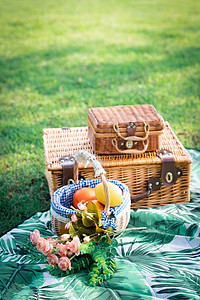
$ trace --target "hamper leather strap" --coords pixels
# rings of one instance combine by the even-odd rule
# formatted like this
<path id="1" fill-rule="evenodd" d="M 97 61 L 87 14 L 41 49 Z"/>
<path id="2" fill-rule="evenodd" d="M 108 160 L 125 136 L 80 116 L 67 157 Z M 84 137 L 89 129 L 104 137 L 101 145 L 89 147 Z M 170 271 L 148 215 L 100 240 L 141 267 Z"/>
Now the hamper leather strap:
<path id="1" fill-rule="evenodd" d="M 147 191 L 143 193 L 132 198 L 131 199 L 132 202 L 136 203 L 136 202 L 145 198 L 149 196 L 153 190 L 154 191 L 159 190 L 161 187 L 161 179 L 158 177 L 154 177 L 150 178 L 147 182 Z"/>
<path id="2" fill-rule="evenodd" d="M 120 143 L 124 145 L 125 146 L 122 147 L 126 149 L 121 150 L 118 145 L 118 140 L 117 138 L 113 138 L 112 141 L 112 145 L 114 146 L 118 153 L 122 153 L 138 154 L 143 153 L 147 150 L 148 146 L 148 139 L 150 126 L 144 122 L 144 129 L 145 135 L 142 137 L 137 136 L 133 135 L 135 134 L 136 127 L 135 123 L 131 122 L 130 121 L 127 127 L 127 132 L 128 136 L 126 137 L 124 137 L 120 134 L 119 127 L 118 123 L 113 125 L 113 128 L 119 138 L 121 138 Z M 134 149 L 135 144 L 139 143 L 137 142 L 141 142 L 143 146 L 143 149 L 139 150 L 138 149 Z"/>
<path id="3" fill-rule="evenodd" d="M 59 163 L 60 163 L 63 169 L 63 173 L 62 184 L 63 186 L 66 185 L 73 183 L 74 183 L 74 175 L 75 160 L 73 156 L 64 156 L 59 159 Z"/>
<path id="4" fill-rule="evenodd" d="M 170 186 L 176 183 L 177 179 L 182 175 L 182 171 L 181 169 L 176 167 L 175 165 L 175 161 L 174 156 L 172 152 L 168 150 L 161 150 L 157 152 L 157 155 L 160 159 L 161 157 L 162 162 L 161 179 L 164 185 Z"/>
<path id="5" fill-rule="evenodd" d="M 154 177 L 150 178 L 147 182 L 147 188 L 146 192 L 143 193 L 132 198 L 131 199 L 132 202 L 135 203 L 138 201 L 143 199 L 149 196 L 153 190 L 154 191 L 159 190 L 161 187 L 161 183 L 165 184 L 163 185 L 171 186 L 175 184 L 178 178 L 182 176 L 182 170 L 179 168 L 175 166 L 175 160 L 172 152 L 164 149 L 157 152 L 157 156 L 162 160 L 162 164 L 160 177 Z"/>
<path id="6" fill-rule="evenodd" d="M 117 144 L 117 139 L 115 138 L 113 139 L 112 140 L 112 144 L 118 152 L 123 154 L 124 153 L 136 154 L 140 154 L 146 152 L 146 151 L 148 147 L 148 139 L 144 141 L 142 141 L 143 147 L 143 149 L 142 150 L 132 149 L 134 148 L 130 149 L 120 150 Z"/>

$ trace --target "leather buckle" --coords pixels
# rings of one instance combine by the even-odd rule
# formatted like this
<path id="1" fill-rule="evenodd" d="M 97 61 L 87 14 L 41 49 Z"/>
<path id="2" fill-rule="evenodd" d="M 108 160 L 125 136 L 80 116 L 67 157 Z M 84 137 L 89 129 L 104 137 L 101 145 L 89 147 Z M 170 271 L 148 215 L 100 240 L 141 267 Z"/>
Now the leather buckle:
<path id="1" fill-rule="evenodd" d="M 161 179 L 164 185 L 170 186 L 174 185 L 179 177 L 182 176 L 182 171 L 181 169 L 176 167 L 175 165 L 175 161 L 173 153 L 171 151 L 163 149 L 157 152 L 157 156 L 162 160 L 162 162 Z"/>
<path id="2" fill-rule="evenodd" d="M 73 184 L 74 182 L 74 172 L 75 160 L 73 156 L 64 156 L 60 158 L 59 159 L 59 163 L 61 164 L 63 171 L 62 185 L 65 186 L 63 185 Z"/>
<path id="3" fill-rule="evenodd" d="M 118 142 L 118 148 L 122 150 L 130 149 L 134 149 L 137 148 L 140 142 L 136 141 L 128 140 L 127 141 L 122 139 L 119 139 Z"/>

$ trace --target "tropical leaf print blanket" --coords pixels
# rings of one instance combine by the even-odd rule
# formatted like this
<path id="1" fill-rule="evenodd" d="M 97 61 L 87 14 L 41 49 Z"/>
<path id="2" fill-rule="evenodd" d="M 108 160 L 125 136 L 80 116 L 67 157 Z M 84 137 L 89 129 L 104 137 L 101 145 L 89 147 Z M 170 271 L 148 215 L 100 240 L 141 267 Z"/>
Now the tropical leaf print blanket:
<path id="1" fill-rule="evenodd" d="M 141 231 L 129 231 L 118 237 L 118 244 L 116 261 L 117 265 L 114 275 L 101 286 L 91 287 L 88 284 L 87 271 L 83 269 L 71 275 L 63 277 L 57 277 L 50 274 L 46 267 L 46 263 L 43 256 L 27 246 L 31 232 L 36 228 L 46 237 L 55 237 L 51 227 L 50 212 L 39 212 L 22 223 L 0 238 L 0 299 L 24 300 L 31 299 L 45 300 L 52 299 L 68 299 L 72 300 L 95 299 L 100 300 L 113 299 L 117 300 L 122 299 L 172 299 L 200 299 L 200 151 L 188 150 L 193 159 L 191 187 L 191 203 L 174 204 L 151 209 L 139 209 L 131 212 L 131 217 L 128 227 L 148 227 Z"/>

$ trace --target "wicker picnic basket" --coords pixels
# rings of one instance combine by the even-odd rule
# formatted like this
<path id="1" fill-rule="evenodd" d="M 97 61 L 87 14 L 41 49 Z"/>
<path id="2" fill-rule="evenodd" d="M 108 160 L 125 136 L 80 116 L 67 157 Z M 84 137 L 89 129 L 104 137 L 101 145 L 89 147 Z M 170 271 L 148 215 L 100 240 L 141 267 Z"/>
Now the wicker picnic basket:
<path id="1" fill-rule="evenodd" d="M 143 153 L 146 151 L 151 151 L 159 149 L 159 137 L 163 130 L 164 126 L 163 118 L 159 115 L 153 105 L 146 104 L 144 105 L 131 105 L 123 106 L 101 107 L 97 107 L 89 109 L 88 116 L 88 135 L 95 152 L 99 154 L 139 153 Z"/>
<path id="2" fill-rule="evenodd" d="M 95 156 L 88 152 L 83 150 L 79 150 L 75 155 L 75 161 L 84 163 L 85 167 L 90 162 L 94 169 L 94 177 L 101 177 L 101 179 L 83 180 L 79 182 L 77 176 L 75 179 L 76 183 L 59 188 L 56 192 L 54 192 L 51 198 L 51 213 L 52 227 L 56 234 L 60 236 L 61 227 L 69 221 L 68 216 L 69 213 L 78 213 L 69 207 L 73 206 L 72 205 L 72 201 L 74 193 L 79 189 L 85 187 L 90 187 L 94 188 L 98 183 L 102 182 L 104 190 L 105 198 L 105 209 L 101 212 L 102 217 L 102 221 L 106 229 L 109 225 L 115 229 L 125 229 L 129 221 L 130 217 L 130 208 L 131 202 L 130 197 L 130 193 L 127 186 L 119 181 L 114 180 L 110 181 L 116 185 L 122 190 L 123 202 L 118 206 L 114 207 L 110 207 L 110 194 L 109 189 L 108 182 L 105 177 L 105 171 Z"/>
<path id="3" fill-rule="evenodd" d="M 169 184 L 160 180 L 159 189 L 155 190 L 148 194 L 147 183 L 150 178 L 161 178 L 162 168 L 164 164 L 158 155 L 158 151 L 154 151 L 137 154 L 98 155 L 96 156 L 105 170 L 107 179 L 118 180 L 127 185 L 130 191 L 132 203 L 130 208 L 142 208 L 155 207 L 168 204 L 186 202 L 190 202 L 190 190 L 191 168 L 192 160 L 189 154 L 175 135 L 168 122 L 165 121 L 163 133 L 160 135 L 159 150 L 167 150 L 174 154 L 170 157 L 174 158 L 175 170 L 179 169 L 178 174 L 181 169 L 181 176 L 178 177 L 176 181 Z M 70 183 L 70 178 L 74 179 L 74 173 L 78 172 L 79 179 L 94 179 L 94 170 L 90 164 L 86 168 L 80 163 L 74 166 L 79 170 L 76 170 L 73 166 L 74 155 L 78 150 L 82 149 L 94 154 L 94 150 L 88 137 L 88 127 L 75 127 L 71 128 L 49 128 L 43 130 L 44 150 L 45 154 L 46 176 L 48 183 L 51 196 L 56 190 L 66 184 Z M 72 163 L 72 168 L 66 169 L 66 162 Z M 146 197 L 140 200 L 136 198 L 146 194 Z M 166 176 L 169 175 L 167 171 Z"/>

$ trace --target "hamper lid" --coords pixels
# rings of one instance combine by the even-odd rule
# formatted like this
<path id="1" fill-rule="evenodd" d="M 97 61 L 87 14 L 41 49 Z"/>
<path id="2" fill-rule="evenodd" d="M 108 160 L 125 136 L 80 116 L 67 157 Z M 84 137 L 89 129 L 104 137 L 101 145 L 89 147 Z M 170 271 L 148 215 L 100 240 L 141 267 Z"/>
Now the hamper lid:
<path id="1" fill-rule="evenodd" d="M 92 146 L 88 137 L 88 127 L 72 127 L 67 129 L 57 128 L 51 128 L 43 129 L 43 135 L 45 158 L 45 163 L 47 171 L 61 171 L 62 167 L 59 161 L 60 157 L 64 156 L 69 155 L 73 156 L 78 150 L 83 149 L 93 154 L 95 154 Z M 156 151 L 152 152 L 147 152 L 139 154 L 130 154 L 108 155 L 96 155 L 98 159 L 101 163 L 104 168 L 117 167 L 133 165 L 137 166 L 140 164 L 148 165 L 151 164 L 160 164 L 161 162 L 160 158 L 156 155 Z M 180 163 L 191 163 L 191 158 L 188 153 L 174 133 L 169 123 L 165 122 L 163 132 L 160 137 L 160 149 L 166 149 L 173 152 L 176 161 Z M 79 164 L 79 169 L 84 170 L 84 165 Z M 50 173 L 47 172 L 48 176 L 52 179 Z"/>
<path id="2" fill-rule="evenodd" d="M 119 128 L 123 130 L 127 127 L 130 122 L 133 122 L 136 126 L 136 132 L 144 132 L 144 122 L 150 126 L 150 131 L 159 131 L 163 130 L 164 126 L 164 121 L 162 117 L 158 114 L 154 106 L 147 104 L 143 105 L 129 105 L 121 106 L 123 105 L 108 107 L 98 107 L 89 109 L 88 117 L 88 121 L 92 124 L 93 127 L 96 132 L 113 132 L 113 125 L 118 124 Z"/>

